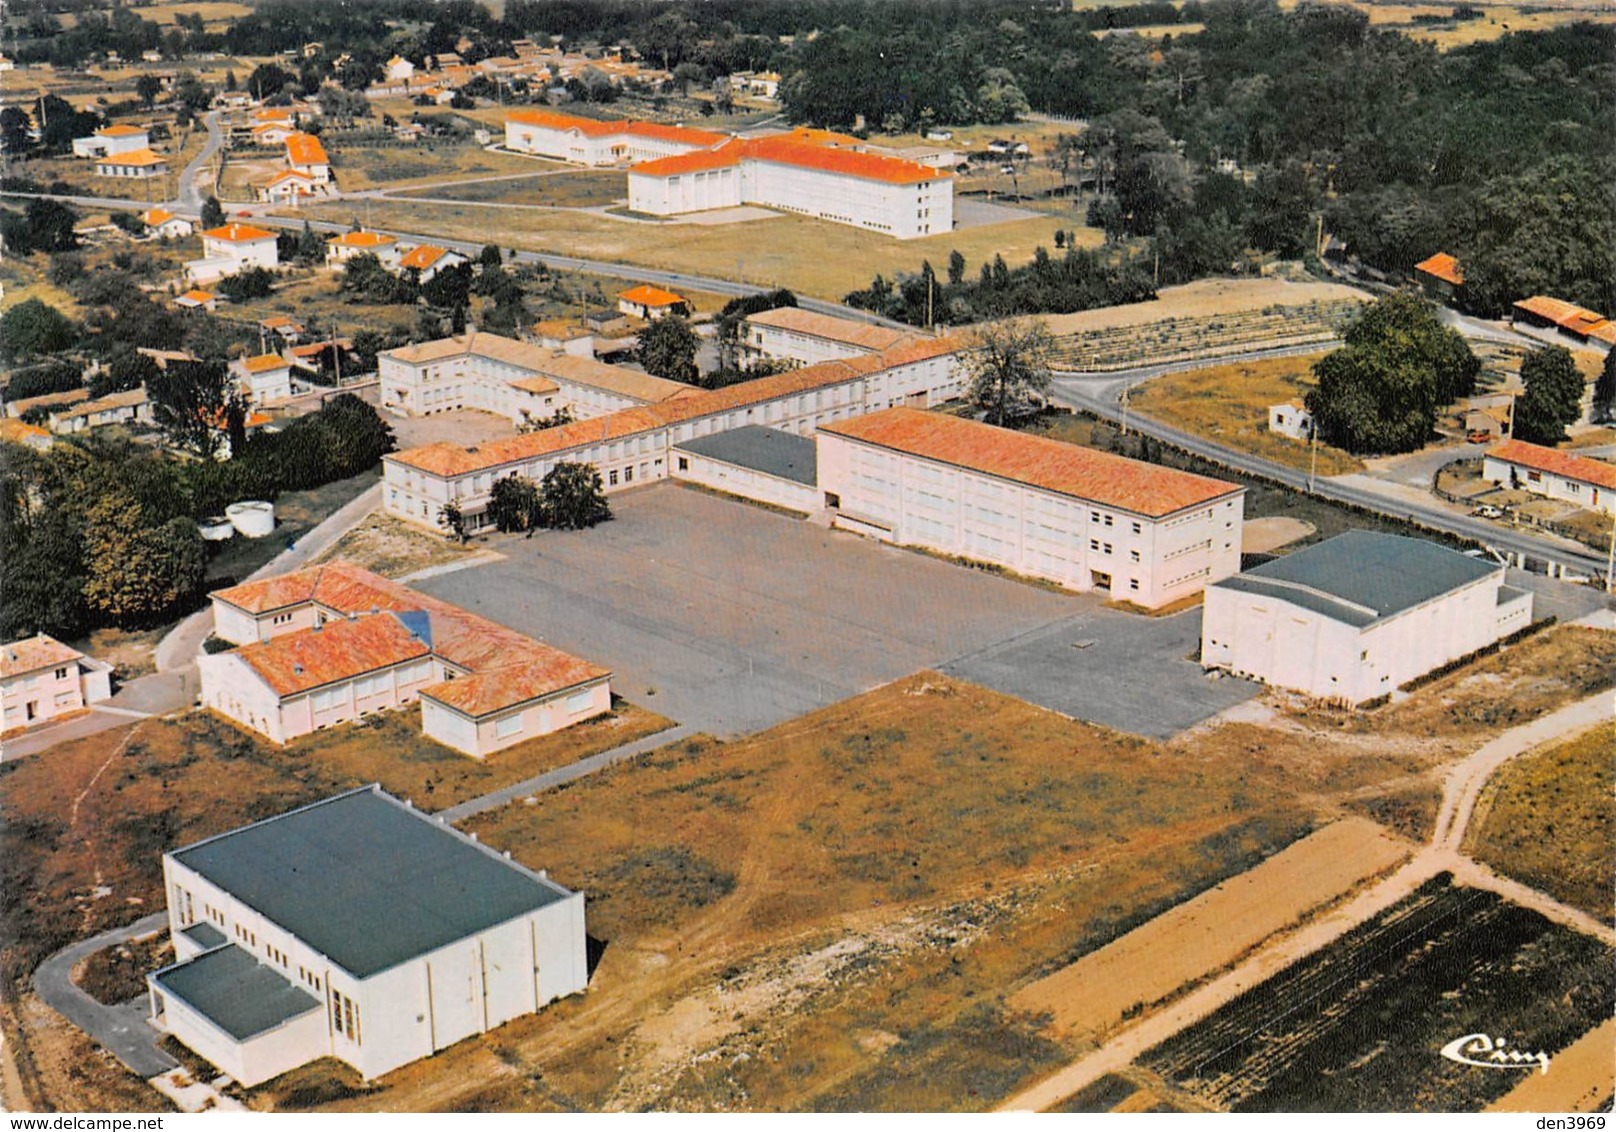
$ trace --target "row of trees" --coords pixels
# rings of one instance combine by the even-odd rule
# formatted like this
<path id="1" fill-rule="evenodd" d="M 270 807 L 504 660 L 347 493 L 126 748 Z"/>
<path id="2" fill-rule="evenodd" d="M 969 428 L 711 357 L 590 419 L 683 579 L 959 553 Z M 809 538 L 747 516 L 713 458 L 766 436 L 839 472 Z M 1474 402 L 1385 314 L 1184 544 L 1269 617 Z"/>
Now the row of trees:
<path id="1" fill-rule="evenodd" d="M 537 483 L 521 475 L 504 476 L 494 482 L 487 513 L 500 532 L 533 531 L 540 529 L 580 530 L 592 527 L 612 518 L 598 469 L 592 463 L 559 462 Z M 458 506 L 450 502 L 441 509 L 439 519 L 462 542 L 467 536 L 466 524 Z"/>

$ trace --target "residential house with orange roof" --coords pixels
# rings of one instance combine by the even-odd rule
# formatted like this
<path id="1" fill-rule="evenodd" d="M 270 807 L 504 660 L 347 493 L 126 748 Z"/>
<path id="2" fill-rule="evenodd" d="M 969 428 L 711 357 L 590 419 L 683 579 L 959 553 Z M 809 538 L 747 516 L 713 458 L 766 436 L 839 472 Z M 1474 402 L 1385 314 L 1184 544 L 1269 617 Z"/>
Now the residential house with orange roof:
<path id="1" fill-rule="evenodd" d="M 265 405 L 291 396 L 293 391 L 291 381 L 292 363 L 277 354 L 263 354 L 257 356 L 242 358 L 231 363 L 231 369 L 238 381 L 242 392 L 248 395 L 254 405 Z"/>
<path id="2" fill-rule="evenodd" d="M 821 426 L 817 432 L 817 481 L 834 526 L 898 545 L 915 545 L 1045 579 L 1077 592 L 1100 591 L 1144 608 L 1159 608 L 1197 594 L 1210 583 L 1239 572 L 1245 488 L 1235 484 L 950 415 L 899 407 Z"/>
<path id="3" fill-rule="evenodd" d="M 190 235 L 195 228 L 191 221 L 162 208 L 153 208 L 139 214 L 150 235 L 159 239 L 174 239 L 183 238 Z"/>
<path id="4" fill-rule="evenodd" d="M 506 148 L 519 153 L 526 153 L 593 167 L 604 166 L 669 157 L 710 148 L 726 141 L 727 135 L 679 126 L 633 120 L 606 121 L 540 109 L 523 109 L 510 112 L 506 119 Z"/>
<path id="5" fill-rule="evenodd" d="M 654 286 L 640 285 L 618 294 L 618 310 L 624 314 L 649 320 L 654 320 L 676 314 L 688 316 L 691 312 L 691 305 L 683 296 Z"/>
<path id="6" fill-rule="evenodd" d="M 248 224 L 233 222 L 202 232 L 203 258 L 185 263 L 187 278 L 191 283 L 205 283 L 255 267 L 271 269 L 279 265 L 276 233 Z"/>
<path id="7" fill-rule="evenodd" d="M 749 140 L 734 139 L 712 149 L 632 165 L 627 176 L 630 209 L 661 217 L 753 203 L 865 229 L 902 239 L 917 238 L 953 230 L 953 177 L 950 172 L 910 161 L 780 136 Z"/>
<path id="8" fill-rule="evenodd" d="M 407 81 L 415 75 L 416 68 L 413 63 L 399 55 L 394 54 L 383 66 L 384 77 L 388 80 L 394 82 L 402 82 Z"/>
<path id="9" fill-rule="evenodd" d="M 43 633 L 0 645 L 0 733 L 35 726 L 110 698 L 112 665 L 96 660 Z"/>
<path id="10" fill-rule="evenodd" d="M 291 171 L 306 175 L 317 185 L 324 185 L 333 180 L 329 158 L 319 138 L 307 133 L 298 132 L 290 135 L 285 139 L 287 163 Z"/>
<path id="11" fill-rule="evenodd" d="M 1514 439 L 1510 439 L 1488 450 L 1483 458 L 1483 478 L 1491 482 L 1616 516 L 1616 466 L 1604 461 Z"/>
<path id="12" fill-rule="evenodd" d="M 746 357 L 790 361 L 806 365 L 882 351 L 921 337 L 914 331 L 900 330 L 855 320 L 820 314 L 797 307 L 782 307 L 747 316 L 740 338 L 740 350 Z"/>
<path id="13" fill-rule="evenodd" d="M 0 442 L 18 444 L 40 451 L 48 451 L 55 440 L 47 429 L 10 417 L 0 417 Z"/>
<path id="14" fill-rule="evenodd" d="M 49 419 L 51 431 L 58 434 L 72 434 L 112 425 L 149 424 L 153 423 L 153 413 L 144 385 L 133 389 L 116 392 L 102 397 L 77 403 L 52 412 Z"/>
<path id="15" fill-rule="evenodd" d="M 144 127 L 122 124 L 104 127 L 88 137 L 73 139 L 73 156 L 88 158 L 101 158 L 150 149 L 149 131 Z"/>
<path id="16" fill-rule="evenodd" d="M 426 283 L 441 271 L 470 262 L 469 258 L 457 251 L 435 245 L 419 245 L 404 253 L 399 259 L 398 270 L 416 270 L 420 283 Z"/>
<path id="17" fill-rule="evenodd" d="M 424 734 L 478 759 L 504 747 L 567 727 L 610 710 L 610 672 L 517 632 L 340 560 L 212 593 L 215 634 L 240 648 L 198 657 L 203 704 L 281 744 L 320 728 L 421 702 Z"/>
<path id="18" fill-rule="evenodd" d="M 202 309 L 211 312 L 217 308 L 218 297 L 215 293 L 201 289 L 193 288 L 176 297 L 173 303 L 178 307 L 185 309 Z"/>
<path id="19" fill-rule="evenodd" d="M 374 255 L 388 270 L 397 270 L 404 253 L 396 236 L 383 233 L 362 230 L 346 232 L 329 238 L 326 244 L 326 265 L 333 270 L 344 265 L 357 256 L 365 254 Z"/>
<path id="20" fill-rule="evenodd" d="M 1438 253 L 1414 265 L 1414 279 L 1431 299 L 1441 302 L 1450 301 L 1465 281 L 1458 260 L 1448 253 Z"/>
<path id="21" fill-rule="evenodd" d="M 495 478 L 518 474 L 537 481 L 563 461 L 596 465 L 608 493 L 670 476 L 670 448 L 692 439 L 755 424 L 807 437 L 819 425 L 899 405 L 930 406 L 960 397 L 967 383 L 959 355 L 972 347 L 971 338 L 956 335 L 906 342 L 887 351 L 806 367 L 714 390 L 686 387 L 664 400 L 541 431 L 464 446 L 441 441 L 384 456 L 384 507 L 390 515 L 439 531 L 438 515 L 443 504 L 455 502 L 474 531 L 490 524 L 485 513 Z M 403 349 L 453 352 L 452 339 Z"/>
<path id="22" fill-rule="evenodd" d="M 96 159 L 95 171 L 97 176 L 132 179 L 145 179 L 166 176 L 170 169 L 168 158 L 147 148 L 122 151 Z"/>
<path id="23" fill-rule="evenodd" d="M 269 148 L 282 146 L 292 136 L 301 132 L 298 126 L 290 121 L 260 121 L 250 127 L 249 136 L 252 145 Z"/>
<path id="24" fill-rule="evenodd" d="M 268 203 L 296 207 L 307 199 L 327 195 L 329 191 L 329 182 L 322 184 L 306 173 L 295 170 L 284 170 L 264 181 L 254 183 L 253 188 L 258 198 Z"/>

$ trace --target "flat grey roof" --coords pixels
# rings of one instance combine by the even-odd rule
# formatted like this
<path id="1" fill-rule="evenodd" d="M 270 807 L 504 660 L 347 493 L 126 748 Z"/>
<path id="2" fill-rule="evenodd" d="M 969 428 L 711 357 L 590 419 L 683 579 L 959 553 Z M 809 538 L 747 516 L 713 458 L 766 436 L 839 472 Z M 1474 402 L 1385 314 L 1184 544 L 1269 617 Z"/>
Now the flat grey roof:
<path id="1" fill-rule="evenodd" d="M 172 852 L 171 857 L 270 919 L 360 979 L 570 896 L 570 891 L 542 878 L 370 785 Z"/>
<path id="2" fill-rule="evenodd" d="M 206 922 L 197 922 L 184 929 L 182 933 L 204 950 L 210 950 L 227 943 L 227 937 L 215 926 Z"/>
<path id="3" fill-rule="evenodd" d="M 680 449 L 717 460 L 812 487 L 817 486 L 817 452 L 815 441 L 788 432 L 757 425 L 749 425 L 697 438 L 675 445 Z"/>
<path id="4" fill-rule="evenodd" d="M 1353 530 L 1216 583 L 1216 587 L 1274 597 L 1360 627 L 1394 616 L 1485 576 L 1503 571 L 1499 565 L 1419 539 L 1367 531 Z"/>
<path id="5" fill-rule="evenodd" d="M 190 1005 L 236 1040 L 243 1041 L 321 1007 L 320 1002 L 270 967 L 257 961 L 251 954 L 233 944 L 212 949 L 188 961 L 153 973 L 152 980 L 160 990 Z"/>

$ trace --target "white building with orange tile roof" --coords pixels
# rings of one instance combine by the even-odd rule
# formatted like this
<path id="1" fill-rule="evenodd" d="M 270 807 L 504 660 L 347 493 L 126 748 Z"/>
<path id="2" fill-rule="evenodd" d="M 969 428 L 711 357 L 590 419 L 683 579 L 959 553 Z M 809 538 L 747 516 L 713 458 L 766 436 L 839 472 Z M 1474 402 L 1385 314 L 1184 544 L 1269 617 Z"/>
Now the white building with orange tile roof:
<path id="1" fill-rule="evenodd" d="M 607 121 L 537 109 L 512 110 L 506 118 L 506 149 L 593 167 L 668 157 L 710 148 L 727 140 L 727 135 L 680 126 L 632 120 Z"/>
<path id="2" fill-rule="evenodd" d="M 121 124 L 101 128 L 89 137 L 73 139 L 73 153 L 74 157 L 98 158 L 150 149 L 149 132 L 147 128 Z"/>
<path id="3" fill-rule="evenodd" d="M 915 331 L 898 329 L 816 313 L 797 307 L 782 307 L 748 316 L 740 338 L 741 350 L 747 357 L 791 361 L 809 365 L 886 350 L 921 337 Z"/>
<path id="4" fill-rule="evenodd" d="M 818 430 L 817 470 L 819 487 L 835 527 L 901 545 L 914 545 L 1044 579 L 1078 592 L 1100 591 L 1143 608 L 1159 608 L 1200 593 L 1206 585 L 1239 572 L 1245 488 L 1235 484 L 953 416 L 899 407 L 857 418 L 824 424 Z"/>
<path id="5" fill-rule="evenodd" d="M 683 296 L 651 285 L 640 285 L 618 294 L 618 310 L 624 314 L 649 320 L 655 320 L 675 314 L 689 315 L 692 306 Z"/>
<path id="6" fill-rule="evenodd" d="M 330 160 L 319 138 L 310 134 L 299 132 L 285 137 L 287 163 L 291 171 L 304 174 L 320 186 L 332 180 Z"/>
<path id="7" fill-rule="evenodd" d="M 326 195 L 329 191 L 329 182 L 322 184 L 308 174 L 294 170 L 284 170 L 262 182 L 255 182 L 254 189 L 259 198 L 268 203 L 296 206 L 306 199 Z"/>
<path id="8" fill-rule="evenodd" d="M 147 179 L 167 175 L 170 169 L 168 158 L 147 148 L 119 151 L 97 159 L 95 168 L 97 176 L 133 179 Z"/>
<path id="9" fill-rule="evenodd" d="M 468 257 L 451 249 L 430 245 L 419 245 L 402 254 L 397 265 L 400 271 L 415 270 L 421 283 L 426 283 L 441 271 L 471 262 Z"/>
<path id="10" fill-rule="evenodd" d="M 397 270 L 404 253 L 397 238 L 388 234 L 371 231 L 350 231 L 328 238 L 326 245 L 326 262 L 328 267 L 334 269 L 342 266 L 358 255 L 373 254 L 388 270 Z"/>
<path id="11" fill-rule="evenodd" d="M 802 141 L 786 136 L 748 140 L 735 139 L 713 149 L 647 162 L 630 168 L 628 178 L 629 208 L 660 217 L 754 203 L 875 231 L 905 240 L 953 230 L 953 174 L 915 162 Z"/>
<path id="12" fill-rule="evenodd" d="M 1486 451 L 1483 461 L 1483 478 L 1495 483 L 1616 516 L 1616 464 L 1510 438 Z"/>
<path id="13" fill-rule="evenodd" d="M 967 337 L 926 338 L 877 354 L 821 364 L 713 390 L 690 387 L 664 400 L 549 429 L 464 447 L 442 441 L 384 456 L 384 506 L 389 514 L 433 530 L 441 529 L 436 517 L 444 503 L 455 502 L 474 531 L 490 524 L 486 511 L 494 480 L 514 473 L 538 481 L 560 462 L 592 463 L 599 469 L 607 494 L 670 476 L 670 448 L 695 438 L 754 424 L 807 436 L 818 426 L 897 405 L 936 405 L 962 396 L 967 380 L 958 356 L 971 347 Z"/>
<path id="14" fill-rule="evenodd" d="M 213 592 L 215 634 L 241 648 L 199 657 L 203 704 L 279 743 L 376 711 L 393 710 L 420 701 L 424 734 L 479 759 L 504 747 L 560 729 L 610 710 L 609 671 L 339 559 L 329 564 Z"/>
<path id="15" fill-rule="evenodd" d="M 193 232 L 194 226 L 191 221 L 162 208 L 153 208 L 139 214 L 142 221 L 146 226 L 149 234 L 158 239 L 175 239 L 187 237 Z"/>
<path id="16" fill-rule="evenodd" d="M 233 222 L 202 233 L 203 258 L 186 264 L 187 277 L 191 283 L 205 283 L 255 267 L 271 269 L 279 265 L 276 233 L 247 224 Z"/>
<path id="17" fill-rule="evenodd" d="M 291 363 L 279 354 L 265 354 L 238 359 L 231 363 L 231 368 L 237 379 L 241 390 L 250 397 L 253 405 L 265 405 L 291 396 L 293 391 L 291 381 Z"/>
<path id="18" fill-rule="evenodd" d="M 43 633 L 0 646 L 0 733 L 40 724 L 110 698 L 112 666 L 94 659 Z"/>

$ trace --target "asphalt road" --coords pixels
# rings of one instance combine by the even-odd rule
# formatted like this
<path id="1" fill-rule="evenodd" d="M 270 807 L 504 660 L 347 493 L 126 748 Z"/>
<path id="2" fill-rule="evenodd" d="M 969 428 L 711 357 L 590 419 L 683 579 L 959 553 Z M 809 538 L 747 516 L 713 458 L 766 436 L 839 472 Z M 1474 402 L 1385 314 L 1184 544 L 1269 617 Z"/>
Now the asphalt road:
<path id="1" fill-rule="evenodd" d="M 178 189 L 179 199 L 172 203 L 176 208 L 200 211 L 203 195 L 196 183 L 198 176 L 212 158 L 223 146 L 224 138 L 220 128 L 218 112 L 211 112 L 203 116 L 203 122 L 208 134 L 206 142 L 197 157 L 186 165 L 180 175 Z"/>

